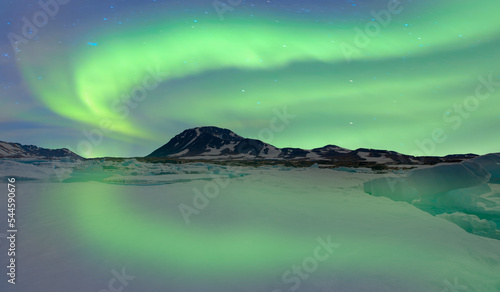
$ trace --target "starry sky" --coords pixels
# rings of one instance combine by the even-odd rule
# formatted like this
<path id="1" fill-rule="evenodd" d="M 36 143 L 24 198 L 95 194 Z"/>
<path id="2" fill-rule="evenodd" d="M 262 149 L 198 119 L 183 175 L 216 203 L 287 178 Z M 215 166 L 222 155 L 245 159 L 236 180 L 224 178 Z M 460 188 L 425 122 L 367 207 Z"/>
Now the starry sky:
<path id="1" fill-rule="evenodd" d="M 422 1 L 395 0 L 269 1 L 172 1 L 44 0 L 42 5 L 33 0 L 3 1 L 0 18 L 0 140 L 51 148 L 68 148 L 86 157 L 147 155 L 184 129 L 201 126 L 216 126 L 228 128 L 245 137 L 260 139 L 279 147 L 297 147 L 309 149 L 330 144 L 352 149 L 363 148 L 387 149 L 413 155 L 443 155 L 455 153 L 487 153 L 500 151 L 500 4 L 497 0 L 473 1 L 458 0 Z"/>

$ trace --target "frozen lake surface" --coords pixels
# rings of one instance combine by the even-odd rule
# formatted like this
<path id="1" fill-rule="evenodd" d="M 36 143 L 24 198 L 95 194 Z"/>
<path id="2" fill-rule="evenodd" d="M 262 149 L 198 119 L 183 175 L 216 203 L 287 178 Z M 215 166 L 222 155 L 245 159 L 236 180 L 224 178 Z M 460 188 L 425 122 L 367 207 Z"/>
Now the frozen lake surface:
<path id="1" fill-rule="evenodd" d="M 16 177 L 17 198 L 16 285 L 9 284 L 3 267 L 1 291 L 144 292 L 187 291 L 336 291 L 341 292 L 416 291 L 500 291 L 500 240 L 496 239 L 500 188 L 491 167 L 488 171 L 489 178 L 476 169 L 477 176 L 468 180 L 474 187 L 455 187 L 454 182 L 436 193 L 429 190 L 428 185 L 411 188 L 413 182 L 426 174 L 392 173 L 375 173 L 368 169 L 341 169 L 266 167 L 229 167 L 200 163 L 179 165 L 142 163 L 132 160 L 121 162 L 97 161 L 75 162 L 57 162 L 0 160 L 0 176 L 7 189 L 7 177 Z M 380 194 L 381 185 L 373 186 L 375 194 L 367 194 L 366 184 L 389 178 L 398 180 L 399 191 L 389 188 L 388 195 Z M 1 264 L 6 267 L 8 242 L 1 237 Z M 6 196 L 2 196 L 0 216 L 6 219 Z M 457 170 L 457 179 L 464 181 L 462 170 Z M 418 196 L 426 190 L 428 196 Z"/>

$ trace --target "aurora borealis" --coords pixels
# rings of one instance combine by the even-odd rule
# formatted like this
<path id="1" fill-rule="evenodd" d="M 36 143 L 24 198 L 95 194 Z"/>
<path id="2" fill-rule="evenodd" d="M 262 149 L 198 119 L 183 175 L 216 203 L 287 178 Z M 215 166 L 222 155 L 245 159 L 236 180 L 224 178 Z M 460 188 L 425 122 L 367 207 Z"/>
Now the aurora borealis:
<path id="1" fill-rule="evenodd" d="M 7 254 L 7 234 L 15 233 L 17 284 L 0 291 L 145 292 L 171 291 L 194 292 L 316 291 L 373 292 L 402 291 L 500 291 L 500 169 L 500 154 L 413 160 L 380 151 L 347 151 L 332 147 L 305 154 L 265 147 L 245 153 L 239 149 L 252 146 L 230 132 L 209 128 L 187 131 L 168 146 L 189 161 L 147 155 L 187 128 L 214 126 L 229 129 L 240 136 L 259 139 L 278 147 L 316 148 L 331 144 L 350 149 L 367 148 L 390 150 L 416 155 L 439 155 L 499 152 L 500 108 L 500 3 L 496 0 L 475 1 L 455 0 L 202 0 L 6 0 L 0 10 L 0 140 L 48 148 L 67 148 L 86 158 L 107 157 L 103 159 L 80 159 L 76 157 L 40 157 L 47 151 L 0 142 L 0 175 L 4 196 L 0 196 L 0 216 L 4 220 L 0 234 L 0 262 L 6 271 L 13 256 Z M 292 153 L 298 160 L 273 160 L 279 153 Z M 249 161 L 255 152 L 267 154 L 265 161 Z M 432 166 L 437 160 L 458 163 Z M 215 143 L 221 138 L 231 137 L 231 143 Z M 14 218 L 16 230 L 5 230 Z M 208 154 L 203 161 L 196 153 Z"/>
<path id="2" fill-rule="evenodd" d="M 221 20 L 211 1 L 100 1 L 70 2 L 60 6 L 57 15 L 38 31 L 33 39 L 19 45 L 17 54 L 8 38 L 9 32 L 22 36 L 23 17 L 31 18 L 40 8 L 35 1 L 13 1 L 3 13 L 1 49 L 1 107 L 2 139 L 52 148 L 69 148 L 84 156 L 143 156 L 186 128 L 210 125 L 228 128 L 243 136 L 259 139 L 259 130 L 268 127 L 276 109 L 284 109 L 295 117 L 282 132 L 276 133 L 271 141 L 264 141 L 279 147 L 313 148 L 333 144 L 352 149 L 361 147 L 392 150 L 409 154 L 443 155 L 454 153 L 485 153 L 498 151 L 498 132 L 500 128 L 500 63 L 499 59 L 500 35 L 500 4 L 495 1 L 402 1 L 398 4 L 387 1 L 319 1 L 246 1 L 225 12 Z M 363 39 L 357 36 L 367 25 L 377 30 Z M 434 138 L 434 148 L 427 153 L 418 146 Z M 93 146 L 83 154 L 80 141 L 89 141 Z M 346 46 L 354 50 L 346 60 Z M 103 139 L 95 140 L 95 133 L 102 133 Z M 478 93 L 485 98 L 467 98 Z M 388 13 L 390 4 L 398 8 Z"/>

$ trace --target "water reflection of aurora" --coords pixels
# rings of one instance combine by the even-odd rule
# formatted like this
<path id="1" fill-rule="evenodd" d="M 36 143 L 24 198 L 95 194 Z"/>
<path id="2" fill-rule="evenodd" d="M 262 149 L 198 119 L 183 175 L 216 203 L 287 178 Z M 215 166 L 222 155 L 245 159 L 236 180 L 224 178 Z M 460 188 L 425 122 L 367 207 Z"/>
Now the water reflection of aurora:
<path id="1" fill-rule="evenodd" d="M 376 270 L 379 278 L 397 274 L 402 286 L 433 279 L 437 275 L 446 274 L 450 264 L 449 259 L 481 269 L 470 257 L 464 257 L 460 249 L 450 249 L 449 242 L 437 235 L 443 226 L 428 227 L 436 222 L 434 218 L 411 207 L 373 197 L 348 190 L 333 194 L 323 190 L 312 192 L 308 187 L 284 190 L 273 188 L 276 178 L 263 179 L 261 186 L 251 186 L 251 182 L 232 182 L 232 186 L 198 217 L 190 225 L 186 225 L 177 209 L 177 203 L 185 197 L 191 195 L 192 185 L 180 187 L 171 185 L 146 187 L 122 186 L 94 183 L 79 183 L 63 184 L 50 188 L 49 198 L 42 205 L 49 212 L 60 212 L 70 222 L 68 230 L 60 230 L 60 236 L 69 237 L 70 243 L 85 246 L 81 256 L 86 260 L 109 258 L 115 263 L 134 262 L 134 269 L 147 269 L 151 277 L 157 277 L 167 271 L 170 276 L 182 279 L 188 275 L 199 280 L 211 281 L 218 278 L 236 282 L 251 279 L 257 280 L 273 276 L 279 285 L 283 272 L 312 255 L 317 244 L 316 237 L 331 235 L 333 240 L 340 245 L 326 262 L 321 262 L 316 276 L 327 275 L 349 279 L 372 274 Z M 279 182 L 293 183 L 291 178 Z M 423 226 L 432 230 L 418 231 Z M 303 199 L 309 197 L 315 196 L 315 200 Z M 368 283 L 373 280 L 368 277 L 364 280 Z M 326 184 L 318 188 L 327 188 Z M 66 209 L 56 207 L 64 205 Z"/>

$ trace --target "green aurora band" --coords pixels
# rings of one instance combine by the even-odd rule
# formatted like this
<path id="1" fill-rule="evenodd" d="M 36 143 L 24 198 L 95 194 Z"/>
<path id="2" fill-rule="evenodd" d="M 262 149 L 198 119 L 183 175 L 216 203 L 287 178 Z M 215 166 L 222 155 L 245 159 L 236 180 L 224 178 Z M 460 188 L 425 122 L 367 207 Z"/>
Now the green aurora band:
<path id="1" fill-rule="evenodd" d="M 492 0 L 480 3 L 443 1 L 430 7 L 426 14 L 411 13 L 411 3 L 406 3 L 399 14 L 391 14 L 391 20 L 366 47 L 355 48 L 356 26 L 363 30 L 366 23 L 379 23 L 368 18 L 365 22 L 346 20 L 313 21 L 278 13 L 249 18 L 240 17 L 222 21 L 212 15 L 194 19 L 182 17 L 155 20 L 139 25 L 108 29 L 97 27 L 90 30 L 87 35 L 74 37 L 79 45 L 70 49 L 51 46 L 53 39 L 46 37 L 23 52 L 20 64 L 25 79 L 38 99 L 56 114 L 77 122 L 77 131 L 99 129 L 104 121 L 112 125 L 113 131 L 105 132 L 106 141 L 83 156 L 123 156 L 138 155 L 118 146 L 123 141 L 141 146 L 145 155 L 180 130 L 179 124 L 191 126 L 213 125 L 229 128 L 244 136 L 259 138 L 259 130 L 268 126 L 274 109 L 285 110 L 296 116 L 284 130 L 266 141 L 280 147 L 288 146 L 310 148 L 333 144 L 352 149 L 363 147 L 393 150 L 410 154 L 423 154 L 415 142 L 430 139 L 435 128 L 442 128 L 447 140 L 426 154 L 438 155 L 467 152 L 484 153 L 498 151 L 498 136 L 478 132 L 486 127 L 491 133 L 500 131 L 499 92 L 495 91 L 466 116 L 460 116 L 453 106 L 473 94 L 481 76 L 497 78 L 500 62 L 498 56 L 500 19 L 495 11 L 500 5 Z M 164 73 L 157 88 L 147 91 L 143 101 L 127 104 L 123 100 L 156 69 Z M 344 51 L 346 43 L 356 50 L 348 63 Z M 39 117 L 25 117 L 39 121 Z M 87 45 L 88 40 L 98 45 Z"/>

